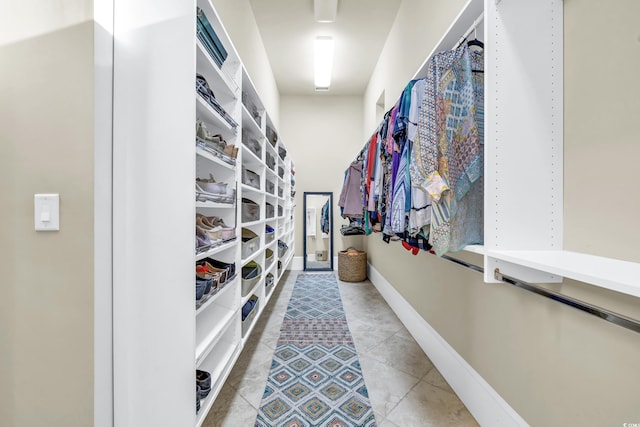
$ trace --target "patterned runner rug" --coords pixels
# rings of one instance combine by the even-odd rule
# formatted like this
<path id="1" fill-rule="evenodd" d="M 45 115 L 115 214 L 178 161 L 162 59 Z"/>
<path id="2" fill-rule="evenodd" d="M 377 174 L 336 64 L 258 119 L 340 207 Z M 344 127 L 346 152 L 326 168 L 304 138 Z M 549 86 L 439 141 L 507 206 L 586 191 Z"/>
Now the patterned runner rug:
<path id="1" fill-rule="evenodd" d="M 285 318 L 254 427 L 375 427 L 376 423 L 369 400 L 360 365 L 346 319 L 336 279 L 333 273 L 319 274 L 298 274 Z"/>

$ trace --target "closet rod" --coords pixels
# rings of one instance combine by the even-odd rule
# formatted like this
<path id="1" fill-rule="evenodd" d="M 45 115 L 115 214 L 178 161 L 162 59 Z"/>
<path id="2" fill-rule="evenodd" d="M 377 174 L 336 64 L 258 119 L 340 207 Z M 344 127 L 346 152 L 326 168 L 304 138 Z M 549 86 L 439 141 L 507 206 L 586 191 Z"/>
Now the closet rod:
<path id="1" fill-rule="evenodd" d="M 534 284 L 528 283 L 504 274 L 502 274 L 497 267 L 494 271 L 495 279 L 527 291 L 553 300 L 582 311 L 637 333 L 640 333 L 640 321 L 628 317 L 601 307 L 567 296 Z M 439 258 L 441 258 L 481 273 L 485 272 L 483 268 L 449 256 L 444 255 Z"/>
<path id="2" fill-rule="evenodd" d="M 484 12 L 482 12 L 469 28 L 462 36 L 459 40 L 454 46 L 453 49 L 455 49 L 459 47 L 476 28 L 483 22 L 484 18 Z"/>

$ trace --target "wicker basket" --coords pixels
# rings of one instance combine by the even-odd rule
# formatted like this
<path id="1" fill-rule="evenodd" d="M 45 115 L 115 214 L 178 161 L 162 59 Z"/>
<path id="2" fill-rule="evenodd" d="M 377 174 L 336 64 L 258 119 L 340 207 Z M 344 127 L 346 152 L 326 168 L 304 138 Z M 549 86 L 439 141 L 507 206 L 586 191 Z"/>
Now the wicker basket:
<path id="1" fill-rule="evenodd" d="M 359 282 L 364 281 L 367 277 L 367 257 L 366 252 L 358 250 L 352 247 L 349 248 L 338 253 L 338 273 L 340 281 L 353 282 Z"/>

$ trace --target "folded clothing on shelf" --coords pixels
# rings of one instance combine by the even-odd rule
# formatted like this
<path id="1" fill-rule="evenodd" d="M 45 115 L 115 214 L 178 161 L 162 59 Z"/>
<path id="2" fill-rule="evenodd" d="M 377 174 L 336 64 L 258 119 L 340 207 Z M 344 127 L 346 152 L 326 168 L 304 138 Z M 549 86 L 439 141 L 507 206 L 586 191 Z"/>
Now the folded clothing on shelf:
<path id="1" fill-rule="evenodd" d="M 198 6 L 197 11 L 197 35 L 218 67 L 221 67 L 228 55 L 217 34 L 213 28 L 205 13 Z"/>

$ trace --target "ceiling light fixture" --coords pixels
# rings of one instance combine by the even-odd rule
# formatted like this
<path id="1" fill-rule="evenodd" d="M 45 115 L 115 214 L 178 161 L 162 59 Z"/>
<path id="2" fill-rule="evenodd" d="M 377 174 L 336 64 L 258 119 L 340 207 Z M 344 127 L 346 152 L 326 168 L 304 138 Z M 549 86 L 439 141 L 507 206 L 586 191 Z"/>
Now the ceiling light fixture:
<path id="1" fill-rule="evenodd" d="M 331 83 L 332 68 L 334 52 L 334 41 L 331 37 L 325 36 L 319 36 L 315 38 L 314 49 L 314 79 L 316 91 L 324 91 L 328 90 Z"/>
<path id="2" fill-rule="evenodd" d="M 314 13 L 316 22 L 324 23 L 328 23 L 336 21 L 338 0 L 314 0 Z"/>

